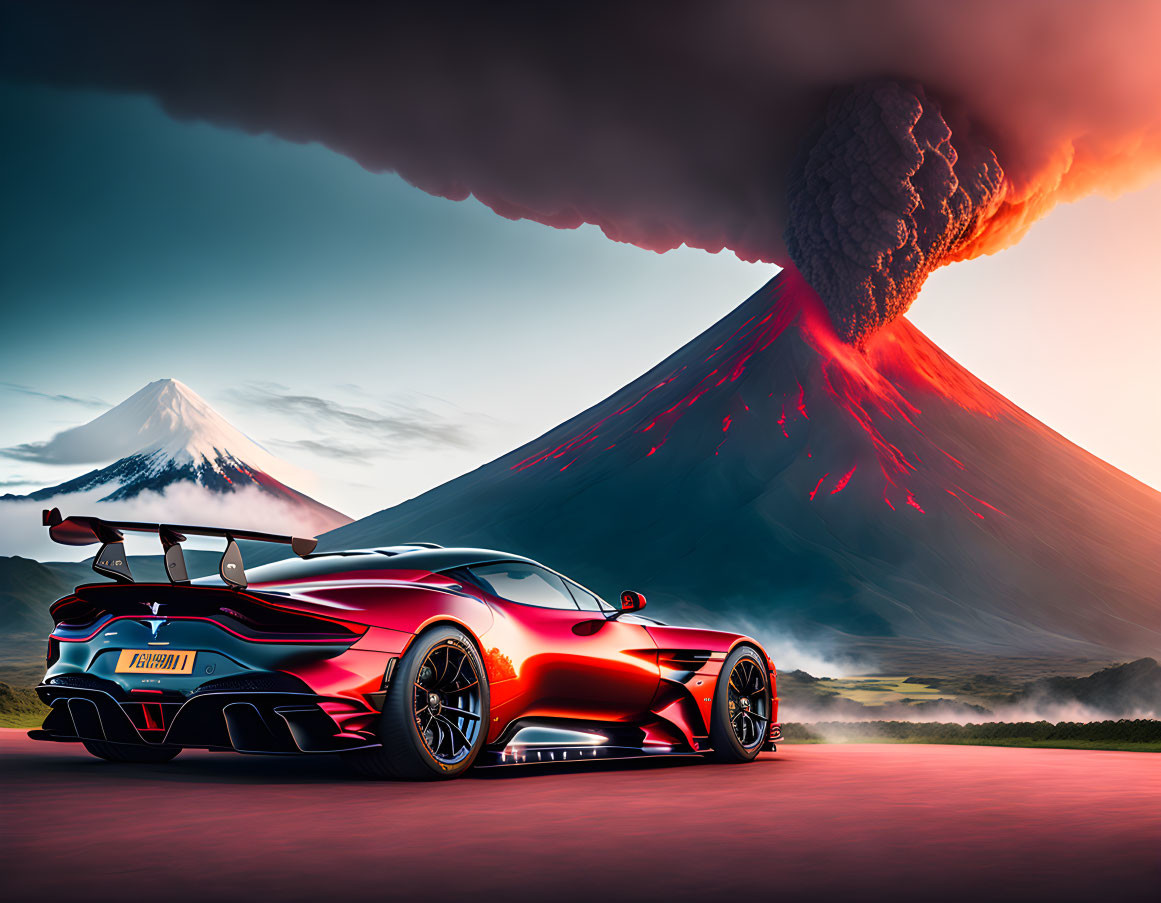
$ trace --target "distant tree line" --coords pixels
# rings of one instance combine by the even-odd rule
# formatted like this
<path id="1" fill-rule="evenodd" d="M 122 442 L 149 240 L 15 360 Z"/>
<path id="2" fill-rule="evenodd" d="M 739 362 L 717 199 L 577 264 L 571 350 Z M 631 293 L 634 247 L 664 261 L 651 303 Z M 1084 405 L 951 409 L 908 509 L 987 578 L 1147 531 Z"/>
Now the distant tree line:
<path id="1" fill-rule="evenodd" d="M 835 740 L 844 741 L 865 739 L 920 740 L 929 742 L 994 740 L 1083 741 L 1137 743 L 1161 743 L 1161 720 L 1135 719 L 1122 719 L 1091 722 L 993 722 L 977 724 L 965 724 L 934 722 L 874 721 L 847 722 L 789 723 L 783 725 L 783 737 L 790 741 Z"/>

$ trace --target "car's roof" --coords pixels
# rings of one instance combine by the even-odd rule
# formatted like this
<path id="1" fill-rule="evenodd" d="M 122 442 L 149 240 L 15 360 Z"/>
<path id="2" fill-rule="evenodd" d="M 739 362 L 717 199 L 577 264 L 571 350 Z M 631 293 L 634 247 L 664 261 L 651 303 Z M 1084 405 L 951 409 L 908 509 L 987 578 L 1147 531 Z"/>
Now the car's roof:
<path id="1" fill-rule="evenodd" d="M 307 559 L 372 555 L 385 559 L 387 568 L 394 569 L 441 571 L 488 562 L 513 560 L 535 563 L 531 559 L 508 552 L 487 549 L 460 547 L 446 548 L 430 543 L 416 543 L 370 549 L 352 550 L 330 553 L 317 553 Z"/>
<path id="2" fill-rule="evenodd" d="M 287 559 L 246 570 L 250 584 L 271 583 L 308 578 L 323 578 L 351 571 L 416 571 L 439 572 L 496 561 L 519 561 L 538 564 L 531 559 L 503 551 L 474 548 L 444 548 L 429 543 L 318 553 L 312 554 L 303 559 Z M 384 573 L 384 579 L 391 579 L 390 574 Z"/>

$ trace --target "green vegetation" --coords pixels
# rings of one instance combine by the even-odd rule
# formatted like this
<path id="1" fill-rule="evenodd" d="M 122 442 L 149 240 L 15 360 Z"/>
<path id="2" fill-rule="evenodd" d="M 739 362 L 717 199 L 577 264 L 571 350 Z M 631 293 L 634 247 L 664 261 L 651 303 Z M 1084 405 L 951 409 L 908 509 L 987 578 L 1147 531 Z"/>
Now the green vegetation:
<path id="1" fill-rule="evenodd" d="M 35 692 L 30 689 L 14 687 L 0 682 L 0 727 L 11 728 L 39 728 L 49 710 L 41 703 Z"/>
<path id="2" fill-rule="evenodd" d="M 36 561 L 19 557 L 0 557 L 0 630 L 6 635 L 14 633 L 33 633 L 43 637 L 52 629 L 52 620 L 49 614 L 49 606 L 57 599 L 71 591 L 72 585 L 48 567 Z"/>
<path id="3" fill-rule="evenodd" d="M 827 695 L 833 694 L 867 706 L 881 705 L 890 702 L 915 701 L 958 700 L 958 693 L 941 692 L 934 682 L 926 683 L 927 679 L 901 676 L 877 676 L 838 679 L 821 678 L 816 681 L 816 689 Z"/>
<path id="4" fill-rule="evenodd" d="M 1012 674 L 963 674 L 937 676 L 931 670 L 909 676 L 867 675 L 838 678 L 818 678 L 800 670 L 779 673 L 778 686 L 783 718 L 803 723 L 875 720 L 881 722 L 904 721 L 929 722 L 1037 717 L 1037 713 L 1065 707 L 1102 714 L 1104 718 L 1155 717 L 1161 710 L 1161 664 L 1150 657 L 1107 667 L 1089 675 L 1041 677 L 1029 681 Z"/>
<path id="5" fill-rule="evenodd" d="M 957 744 L 1088 749 L 1110 749 L 1161 752 L 1161 720 L 1130 719 L 1093 722 L 994 722 L 979 724 L 889 721 L 828 722 L 808 724 L 790 723 L 783 725 L 784 743 L 860 743 L 875 742 Z"/>
<path id="6" fill-rule="evenodd" d="M 1025 687 L 1018 682 L 987 675 L 975 675 L 963 678 L 945 678 L 930 676 L 905 676 L 879 675 L 842 678 L 815 678 L 802 672 L 792 672 L 779 676 L 780 690 L 785 698 L 806 703 L 824 703 L 845 700 L 860 706 L 871 707 L 946 702 L 956 705 L 989 707 L 1009 702 Z"/>

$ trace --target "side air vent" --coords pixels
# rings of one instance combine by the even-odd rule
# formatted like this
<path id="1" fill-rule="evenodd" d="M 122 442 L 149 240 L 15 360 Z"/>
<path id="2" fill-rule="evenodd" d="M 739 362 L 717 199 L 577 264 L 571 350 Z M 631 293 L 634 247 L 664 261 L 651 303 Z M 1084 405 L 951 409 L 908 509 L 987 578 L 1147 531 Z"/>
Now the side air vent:
<path id="1" fill-rule="evenodd" d="M 117 683 L 87 674 L 66 674 L 53 677 L 47 680 L 48 685 L 70 688 L 98 690 L 106 692 L 116 697 L 123 695 L 123 690 Z"/>
<path id="2" fill-rule="evenodd" d="M 663 663 L 682 664 L 694 664 L 699 666 L 711 659 L 713 652 L 706 650 L 659 650 L 659 658 Z"/>

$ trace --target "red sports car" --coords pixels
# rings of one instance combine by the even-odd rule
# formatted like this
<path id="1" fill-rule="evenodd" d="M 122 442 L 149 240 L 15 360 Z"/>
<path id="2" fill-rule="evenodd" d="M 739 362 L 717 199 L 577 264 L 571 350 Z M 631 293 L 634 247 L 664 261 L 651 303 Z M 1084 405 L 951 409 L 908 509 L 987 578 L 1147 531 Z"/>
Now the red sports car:
<path id="1" fill-rule="evenodd" d="M 780 739 L 774 667 L 757 641 L 737 634 L 665 625 L 640 614 L 645 597 L 626 590 L 615 607 L 574 581 L 528 558 L 497 551 L 415 544 L 313 555 L 314 540 L 211 528 L 104 521 L 85 517 L 62 518 L 55 509 L 44 516 L 54 540 L 75 545 L 102 542 L 93 568 L 116 581 L 84 585 L 54 604 L 46 677 L 37 692 L 52 709 L 35 739 L 82 742 L 93 755 L 114 761 L 164 762 L 188 747 L 255 753 L 341 753 L 358 772 L 374 778 L 451 778 L 472 767 L 624 756 L 704 755 L 723 762 L 748 762 Z M 124 530 L 159 534 L 169 583 L 134 583 L 122 539 Z M 188 580 L 180 544 L 188 534 L 227 538 L 218 577 Z M 299 557 L 244 571 L 237 539 L 290 543 Z"/>

